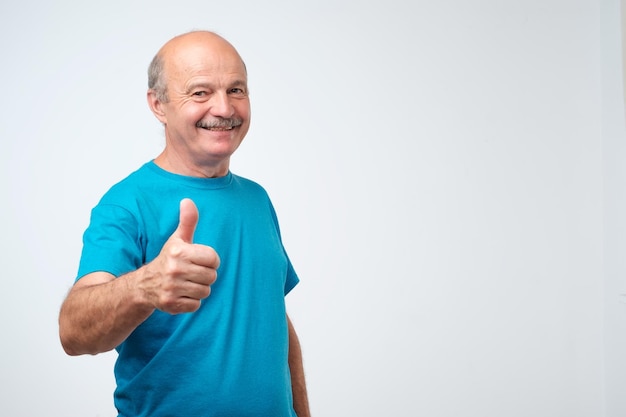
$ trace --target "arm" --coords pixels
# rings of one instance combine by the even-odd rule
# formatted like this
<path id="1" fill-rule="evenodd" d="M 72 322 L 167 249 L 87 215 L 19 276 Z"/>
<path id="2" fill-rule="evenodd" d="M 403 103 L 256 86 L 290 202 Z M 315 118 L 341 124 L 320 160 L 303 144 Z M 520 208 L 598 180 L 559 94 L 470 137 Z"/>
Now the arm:
<path id="1" fill-rule="evenodd" d="M 196 311 L 199 307 L 201 300 L 209 296 L 211 286 L 216 278 L 216 270 L 219 265 L 219 257 L 211 247 L 191 243 L 199 215 L 194 204 L 189 200 L 182 200 L 179 226 L 166 242 L 158 256 L 151 262 L 133 272 L 116 278 L 111 274 L 104 272 L 96 272 L 89 274 L 77 281 L 66 297 L 59 314 L 59 334 L 63 348 L 69 355 L 96 354 L 113 349 L 122 342 L 156 309 L 173 314 Z"/>
<path id="2" fill-rule="evenodd" d="M 289 318 L 287 316 L 289 336 L 289 352 L 288 359 L 291 375 L 293 397 L 294 409 L 298 417 L 310 417 L 310 413 L 306 386 L 300 344 L 294 328 Z"/>
<path id="3" fill-rule="evenodd" d="M 154 308 L 141 297 L 141 293 L 132 287 L 137 273 L 126 275 L 117 279 L 112 275 L 104 272 L 95 272 L 84 277 L 77 282 L 70 291 L 61 308 L 59 316 L 59 332 L 62 345 L 67 354 L 72 355 L 101 353 L 113 349 L 118 345 L 140 324 L 153 312 Z"/>

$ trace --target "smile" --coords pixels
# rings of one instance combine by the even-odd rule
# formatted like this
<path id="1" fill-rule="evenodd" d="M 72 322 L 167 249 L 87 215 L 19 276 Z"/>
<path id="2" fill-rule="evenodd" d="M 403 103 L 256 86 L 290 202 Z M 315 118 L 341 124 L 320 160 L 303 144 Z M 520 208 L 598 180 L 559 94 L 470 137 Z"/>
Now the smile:
<path id="1" fill-rule="evenodd" d="M 220 119 L 216 120 L 206 121 L 201 120 L 196 123 L 196 127 L 211 131 L 229 131 L 239 126 L 244 122 L 240 119 L 236 118 L 230 118 L 228 119 Z"/>
<path id="2" fill-rule="evenodd" d="M 235 127 L 209 127 L 199 126 L 202 128 L 206 130 L 213 131 L 228 131 L 233 129 Z"/>

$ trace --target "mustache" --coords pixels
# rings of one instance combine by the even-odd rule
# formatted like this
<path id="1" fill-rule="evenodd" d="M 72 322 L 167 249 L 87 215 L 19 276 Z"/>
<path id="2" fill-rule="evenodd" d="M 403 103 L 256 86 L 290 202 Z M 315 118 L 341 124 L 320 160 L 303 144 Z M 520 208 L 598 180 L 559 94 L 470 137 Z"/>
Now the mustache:
<path id="1" fill-rule="evenodd" d="M 208 129 L 213 128 L 233 128 L 239 126 L 243 123 L 243 120 L 239 118 L 220 118 L 216 119 L 206 120 L 201 120 L 196 123 L 196 127 Z"/>

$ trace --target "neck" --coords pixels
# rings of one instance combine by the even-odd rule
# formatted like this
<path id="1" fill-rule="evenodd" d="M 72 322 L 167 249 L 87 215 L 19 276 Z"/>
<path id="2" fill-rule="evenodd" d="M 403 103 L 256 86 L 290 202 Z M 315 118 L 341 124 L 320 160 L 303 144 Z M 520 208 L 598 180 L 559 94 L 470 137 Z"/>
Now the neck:
<path id="1" fill-rule="evenodd" d="M 226 176 L 229 171 L 229 159 L 223 160 L 213 164 L 208 163 L 204 164 L 197 164 L 192 161 L 174 157 L 165 151 L 154 159 L 155 164 L 166 171 L 180 175 L 202 178 L 216 178 Z"/>

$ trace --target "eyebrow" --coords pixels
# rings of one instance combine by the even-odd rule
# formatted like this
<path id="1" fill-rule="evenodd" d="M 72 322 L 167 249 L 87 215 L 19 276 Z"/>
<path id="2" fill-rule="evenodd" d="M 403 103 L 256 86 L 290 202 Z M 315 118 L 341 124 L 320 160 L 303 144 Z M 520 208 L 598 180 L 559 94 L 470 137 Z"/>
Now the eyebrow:
<path id="1" fill-rule="evenodd" d="M 212 89 L 212 83 L 201 81 L 197 82 L 195 82 L 189 85 L 187 89 L 188 91 L 192 91 L 198 88 L 205 88 Z M 243 87 L 242 86 L 247 88 L 247 82 L 243 80 L 239 79 L 238 79 L 229 84 L 227 88 L 239 87 Z"/>

